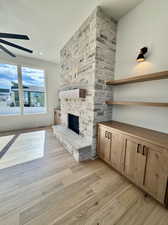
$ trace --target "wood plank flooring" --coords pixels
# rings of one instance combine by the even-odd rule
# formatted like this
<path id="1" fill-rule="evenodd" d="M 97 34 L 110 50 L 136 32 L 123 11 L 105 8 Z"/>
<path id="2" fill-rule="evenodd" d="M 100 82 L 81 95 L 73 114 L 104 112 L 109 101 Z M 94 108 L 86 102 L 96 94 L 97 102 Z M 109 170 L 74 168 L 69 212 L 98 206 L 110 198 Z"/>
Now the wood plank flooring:
<path id="1" fill-rule="evenodd" d="M 31 161 L 37 159 L 42 158 L 44 154 L 45 137 L 45 133 L 44 129 L 39 131 L 29 132 L 23 133 L 16 135 L 10 135 L 2 137 L 0 137 L 0 147 L 2 144 L 2 148 L 0 148 L 0 169 L 8 168 L 16 165 L 19 164 Z"/>
<path id="2" fill-rule="evenodd" d="M 60 145 L 54 136 L 50 128 L 45 128 L 44 157 L 37 159 L 0 170 L 0 225 L 168 225 L 168 211 L 150 197 L 145 197 L 144 193 L 131 184 L 123 177 L 110 168 L 103 162 L 99 160 L 92 161 L 88 161 L 84 163 L 79 163 L 75 162 L 71 155 Z M 32 136 L 32 141 L 29 134 L 29 139 L 30 145 L 25 145 L 24 148 L 29 148 L 34 140 L 34 131 L 30 131 Z"/>

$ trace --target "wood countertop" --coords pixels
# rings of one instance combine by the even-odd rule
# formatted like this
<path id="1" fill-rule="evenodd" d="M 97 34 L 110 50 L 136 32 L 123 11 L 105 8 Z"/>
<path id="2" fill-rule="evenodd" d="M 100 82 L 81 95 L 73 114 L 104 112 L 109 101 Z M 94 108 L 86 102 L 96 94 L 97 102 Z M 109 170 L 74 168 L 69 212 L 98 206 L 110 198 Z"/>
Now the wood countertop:
<path id="1" fill-rule="evenodd" d="M 154 144 L 158 145 L 164 148 L 168 149 L 168 134 L 160 132 L 145 128 L 143 128 L 136 126 L 128 124 L 115 121 L 109 121 L 107 122 L 102 122 L 98 123 L 98 125 L 102 125 L 106 127 L 109 127 L 115 130 L 119 130 L 119 131 L 128 135 L 130 135 L 134 137 L 143 139 L 143 140 L 151 143 Z"/>

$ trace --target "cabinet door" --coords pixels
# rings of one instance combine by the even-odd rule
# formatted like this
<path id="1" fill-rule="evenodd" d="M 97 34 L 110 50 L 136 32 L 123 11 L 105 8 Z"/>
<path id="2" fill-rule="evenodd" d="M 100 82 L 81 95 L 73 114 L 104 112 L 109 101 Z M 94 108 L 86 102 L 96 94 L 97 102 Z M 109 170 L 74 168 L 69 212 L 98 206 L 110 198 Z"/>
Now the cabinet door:
<path id="1" fill-rule="evenodd" d="M 142 153 L 144 152 L 142 150 L 143 146 L 139 143 L 141 142 L 133 138 L 128 138 L 126 139 L 125 154 L 125 160 L 124 169 L 124 173 L 130 180 L 139 185 L 143 185 L 145 173 L 146 163 L 146 155 Z"/>
<path id="2" fill-rule="evenodd" d="M 110 137 L 111 135 L 109 131 L 104 128 L 100 127 L 99 126 L 98 135 L 98 153 L 99 157 L 103 159 L 108 162 L 110 161 L 110 155 L 111 141 Z"/>
<path id="3" fill-rule="evenodd" d="M 148 145 L 144 145 L 145 150 L 146 148 L 147 155 L 146 174 L 145 173 L 144 185 L 145 189 L 150 193 L 159 201 L 163 203 L 164 203 L 166 195 L 167 184 L 168 178 L 168 154 L 167 150 L 159 148 L 159 147 Z"/>
<path id="4" fill-rule="evenodd" d="M 110 157 L 111 164 L 114 168 L 121 172 L 123 172 L 124 166 L 125 147 L 125 140 L 122 134 L 113 133 L 112 131 L 111 142 L 111 159 Z"/>

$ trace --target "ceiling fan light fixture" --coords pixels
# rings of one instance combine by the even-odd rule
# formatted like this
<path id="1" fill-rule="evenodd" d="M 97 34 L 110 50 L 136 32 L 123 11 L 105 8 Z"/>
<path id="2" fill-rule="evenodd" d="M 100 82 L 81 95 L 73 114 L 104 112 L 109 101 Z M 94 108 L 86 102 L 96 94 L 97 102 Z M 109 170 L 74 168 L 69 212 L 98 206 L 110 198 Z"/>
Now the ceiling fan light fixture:
<path id="1" fill-rule="evenodd" d="M 19 49 L 23 51 L 25 51 L 29 53 L 33 53 L 33 51 L 29 49 L 23 47 L 15 44 L 11 42 L 5 41 L 7 40 L 1 39 L 2 38 L 7 38 L 18 39 L 29 40 L 29 37 L 26 35 L 17 34 L 7 33 L 0 33 L 0 43 L 0 49 L 7 54 L 13 57 L 17 57 L 5 47 L 3 46 L 4 45 L 7 45 L 11 47 Z M 3 44 L 2 46 L 1 44 Z"/>

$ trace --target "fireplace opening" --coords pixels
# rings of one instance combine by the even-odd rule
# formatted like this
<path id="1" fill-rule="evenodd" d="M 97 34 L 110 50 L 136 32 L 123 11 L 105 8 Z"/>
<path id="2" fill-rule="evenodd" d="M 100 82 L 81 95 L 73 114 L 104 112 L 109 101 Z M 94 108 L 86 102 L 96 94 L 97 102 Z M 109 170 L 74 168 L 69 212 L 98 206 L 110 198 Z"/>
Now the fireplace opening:
<path id="1" fill-rule="evenodd" d="M 70 129 L 78 134 L 79 134 L 79 117 L 71 114 L 68 114 L 68 128 Z"/>

